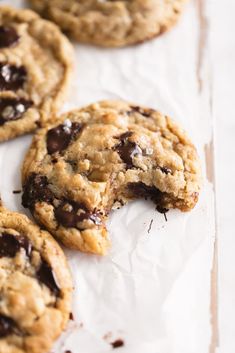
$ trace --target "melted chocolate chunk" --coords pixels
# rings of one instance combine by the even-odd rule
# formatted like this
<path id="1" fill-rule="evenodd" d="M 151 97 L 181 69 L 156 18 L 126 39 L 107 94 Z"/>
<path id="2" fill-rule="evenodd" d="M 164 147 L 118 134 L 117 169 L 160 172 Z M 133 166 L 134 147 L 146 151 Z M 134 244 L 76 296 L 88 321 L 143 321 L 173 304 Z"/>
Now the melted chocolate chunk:
<path id="1" fill-rule="evenodd" d="M 28 108 L 32 106 L 33 102 L 22 98 L 1 98 L 0 101 L 0 126 L 6 123 L 11 121 L 20 119 L 27 110 Z"/>
<path id="2" fill-rule="evenodd" d="M 98 212 L 93 212 L 93 213 L 86 208 L 85 205 L 77 203 L 70 201 L 65 201 L 56 209 L 55 210 L 55 218 L 57 219 L 58 223 L 65 227 L 70 228 L 75 227 L 73 228 L 77 228 L 77 224 L 82 222 L 86 220 L 90 220 L 91 221 L 95 224 L 97 225 L 101 225 L 102 223 Z M 69 205 L 72 209 L 71 211 L 68 211 L 64 209 L 65 205 Z M 78 211 L 80 211 L 79 213 L 78 215 Z"/>
<path id="3" fill-rule="evenodd" d="M 138 106 L 131 106 L 131 111 L 127 112 L 130 113 L 136 112 L 148 118 L 151 117 L 152 113 L 156 112 L 152 109 L 143 108 Z"/>
<path id="4" fill-rule="evenodd" d="M 48 186 L 49 184 L 46 176 L 38 175 L 36 173 L 32 173 L 26 182 L 26 183 L 23 188 L 22 203 L 22 205 L 26 208 L 34 209 L 34 207 L 35 203 L 39 201 L 44 202 L 50 203 L 54 200 L 54 196 L 52 192 L 49 188 Z"/>
<path id="5" fill-rule="evenodd" d="M 111 344 L 113 348 L 113 349 L 118 348 L 124 346 L 124 341 L 122 339 L 118 339 L 113 342 Z"/>
<path id="6" fill-rule="evenodd" d="M 0 91 L 6 90 L 10 90 L 15 91 L 23 87 L 27 77 L 27 73 L 25 68 L 23 67 L 25 66 L 19 66 L 19 67 L 5 63 L 0 63 Z"/>
<path id="7" fill-rule="evenodd" d="M 0 338 L 2 338 L 14 333 L 15 329 L 16 326 L 14 321 L 10 318 L 2 314 L 0 314 Z"/>
<path id="8" fill-rule="evenodd" d="M 75 122 L 71 123 L 68 119 L 64 123 L 48 131 L 47 136 L 47 149 L 49 154 L 52 154 L 56 152 L 61 152 L 66 149 L 73 139 L 75 139 L 80 131 L 82 130 L 83 125 Z"/>
<path id="9" fill-rule="evenodd" d="M 136 182 L 138 183 L 129 183 L 128 186 L 129 189 L 135 196 L 149 198 L 154 202 L 157 204 L 160 203 L 162 198 L 163 194 L 160 190 L 153 186 L 149 186 L 141 182 Z"/>
<path id="10" fill-rule="evenodd" d="M 129 141 L 128 137 L 132 136 L 133 132 L 129 131 L 119 136 L 120 142 L 120 143 L 113 148 L 119 153 L 120 157 L 126 165 L 126 168 L 129 169 L 133 167 L 134 167 L 132 159 L 136 156 L 142 154 L 142 151 L 140 147 L 134 142 Z"/>
<path id="11" fill-rule="evenodd" d="M 40 282 L 41 282 L 47 286 L 56 296 L 59 296 L 60 292 L 60 288 L 55 277 L 55 275 L 52 268 L 51 267 L 45 260 L 42 260 L 40 267 L 38 270 L 36 275 Z"/>
<path id="12" fill-rule="evenodd" d="M 14 28 L 9 26 L 2 26 L 4 25 L 0 26 L 0 48 L 5 48 L 10 47 L 16 45 L 19 40 L 20 37 L 19 36 Z"/>
<path id="13" fill-rule="evenodd" d="M 30 243 L 26 237 L 22 235 L 15 235 L 4 233 L 0 236 L 0 257 L 8 257 L 13 258 L 20 250 L 20 248 L 24 248 L 27 255 L 30 255 L 32 247 Z"/>

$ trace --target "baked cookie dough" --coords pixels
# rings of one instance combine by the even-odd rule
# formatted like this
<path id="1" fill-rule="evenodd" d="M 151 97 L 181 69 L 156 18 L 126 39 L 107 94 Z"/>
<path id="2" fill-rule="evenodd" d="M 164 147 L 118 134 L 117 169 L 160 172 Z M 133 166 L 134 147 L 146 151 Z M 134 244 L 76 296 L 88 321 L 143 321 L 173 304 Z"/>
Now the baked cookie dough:
<path id="1" fill-rule="evenodd" d="M 184 131 L 168 117 L 154 110 L 120 101 L 105 101 L 88 106 L 80 110 L 75 110 L 63 115 L 60 120 L 52 126 L 39 130 L 34 138 L 30 149 L 26 156 L 23 167 L 23 206 L 29 208 L 37 220 L 68 247 L 98 254 L 105 254 L 110 242 L 105 225 L 105 221 L 112 208 L 119 207 L 132 199 L 143 197 L 151 198 L 156 204 L 159 211 L 164 213 L 170 208 L 177 208 L 183 211 L 187 211 L 193 208 L 197 202 L 200 188 L 201 176 L 200 164 L 196 150 Z"/>
<path id="2" fill-rule="evenodd" d="M 163 33 L 175 24 L 182 10 L 186 0 L 105 0 L 29 0 L 34 9 L 46 17 L 55 22 L 68 34 L 73 38 L 81 42 L 85 42 L 108 47 L 115 47 L 129 45 L 145 41 Z"/>
<path id="3" fill-rule="evenodd" d="M 68 321 L 71 308 L 71 296 L 72 286 L 70 274 L 65 257 L 61 249 L 54 239 L 45 231 L 41 230 L 29 220 L 26 216 L 8 211 L 0 205 L 0 322 L 0 353 L 47 353 L 55 340 L 61 333 Z"/>
<path id="4" fill-rule="evenodd" d="M 6 6 L 0 6 L 0 142 L 26 133 L 32 131 L 42 124 L 61 107 L 69 86 L 71 75 L 73 52 L 73 48 L 67 39 L 54 24 L 42 19 L 35 13 L 29 10 L 22 10 L 16 9 Z"/>

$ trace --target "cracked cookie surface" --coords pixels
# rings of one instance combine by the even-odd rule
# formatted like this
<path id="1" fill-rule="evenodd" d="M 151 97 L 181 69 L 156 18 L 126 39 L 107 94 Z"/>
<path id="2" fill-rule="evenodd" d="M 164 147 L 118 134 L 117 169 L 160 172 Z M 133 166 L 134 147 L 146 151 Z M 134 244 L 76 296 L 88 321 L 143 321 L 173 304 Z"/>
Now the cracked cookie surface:
<path id="1" fill-rule="evenodd" d="M 47 353 L 55 340 L 61 333 L 67 323 L 71 309 L 71 299 L 72 285 L 70 273 L 64 254 L 59 246 L 49 233 L 41 230 L 29 220 L 26 216 L 8 211 L 0 205 L 0 319 L 0 353 Z"/>
<path id="2" fill-rule="evenodd" d="M 97 45 L 115 47 L 133 44 L 147 40 L 160 34 L 167 30 L 174 25 L 182 11 L 185 0 L 104 0 L 29 0 L 35 10 L 39 12 L 44 16 L 54 21 L 67 33 L 77 40 L 83 42 L 92 43 Z"/>
<path id="3" fill-rule="evenodd" d="M 37 220 L 42 224 L 56 237 L 69 247 L 93 253 L 104 254 L 109 246 L 109 238 L 104 224 L 111 209 L 119 206 L 134 198 L 145 197 L 152 199 L 156 204 L 159 211 L 165 212 L 170 208 L 177 208 L 183 211 L 187 211 L 193 208 L 197 201 L 200 188 L 201 178 L 200 164 L 196 150 L 184 131 L 168 117 L 152 109 L 137 106 L 120 101 L 105 101 L 91 105 L 80 110 L 75 110 L 62 115 L 61 119 L 53 125 L 38 131 L 26 156 L 23 167 L 23 206 L 29 208 Z"/>
<path id="4" fill-rule="evenodd" d="M 67 39 L 54 24 L 42 19 L 35 13 L 29 10 L 20 10 L 5 6 L 0 6 L 0 142 L 34 130 L 40 125 L 44 124 L 50 114 L 54 114 L 61 106 L 66 95 L 70 80 L 72 66 L 73 50 L 71 45 Z"/>

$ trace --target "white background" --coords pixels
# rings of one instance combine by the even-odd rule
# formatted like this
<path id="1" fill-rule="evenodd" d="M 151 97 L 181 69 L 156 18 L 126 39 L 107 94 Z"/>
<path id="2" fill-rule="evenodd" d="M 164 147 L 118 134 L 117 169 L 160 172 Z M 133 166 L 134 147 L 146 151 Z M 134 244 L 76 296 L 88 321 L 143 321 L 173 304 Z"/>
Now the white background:
<path id="1" fill-rule="evenodd" d="M 204 187 L 199 205 L 190 215 L 183 215 L 178 212 L 171 212 L 167 225 L 159 215 L 155 215 L 151 205 L 140 202 L 131 205 L 112 216 L 109 225 L 114 246 L 106 259 L 68 252 L 75 283 L 74 308 L 75 320 L 52 352 L 61 353 L 70 348 L 74 353 L 103 353 L 112 351 L 108 343 L 101 337 L 111 331 L 111 340 L 122 337 L 127 345 L 119 353 L 206 353 L 215 351 L 215 345 L 219 342 L 219 353 L 235 353 L 235 272 L 233 268 L 233 260 L 235 255 L 234 206 L 234 182 L 235 176 L 234 157 L 235 121 L 233 104 L 235 75 L 235 0 L 194 0 L 189 3 L 178 26 L 160 38 L 136 47 L 114 50 L 106 50 L 82 46 L 76 46 L 77 59 L 72 92 L 65 109 L 82 105 L 99 99 L 112 98 L 122 98 L 154 107 L 170 115 L 183 124 L 190 133 L 197 146 L 202 159 L 205 177 Z M 12 190 L 20 188 L 20 164 L 32 137 L 28 136 L 0 145 L 0 191 L 7 207 L 24 212 L 20 205 L 20 195 L 12 195 Z M 218 240 L 218 313 L 213 306 L 213 333 L 211 338 L 211 310 L 210 306 L 211 294 L 210 284 L 215 234 Z M 148 239 L 146 233 L 151 218 L 155 219 Z M 1 2 L 18 6 L 23 2 L 16 0 Z M 215 216 L 213 190 L 215 190 L 217 218 Z M 216 300 L 215 287 L 212 294 L 214 304 Z"/>

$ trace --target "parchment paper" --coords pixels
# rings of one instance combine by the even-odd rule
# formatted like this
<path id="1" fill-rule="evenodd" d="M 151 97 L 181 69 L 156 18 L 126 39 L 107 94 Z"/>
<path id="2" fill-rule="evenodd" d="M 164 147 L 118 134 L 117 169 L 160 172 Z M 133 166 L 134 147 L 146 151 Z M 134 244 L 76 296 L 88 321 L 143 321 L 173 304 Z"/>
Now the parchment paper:
<path id="1" fill-rule="evenodd" d="M 53 353 L 63 353 L 67 350 L 77 353 L 104 353 L 114 351 L 111 343 L 118 339 L 123 340 L 124 344 L 117 352 L 126 353 L 208 353 L 211 337 L 210 311 L 211 289 L 211 275 L 215 230 L 213 186 L 207 180 L 205 175 L 203 188 L 198 205 L 192 212 L 184 214 L 178 211 L 170 211 L 167 215 L 167 223 L 162 215 L 156 212 L 153 203 L 144 201 L 136 201 L 112 213 L 108 225 L 112 241 L 112 247 L 107 257 L 99 257 L 65 250 L 67 255 L 74 279 L 73 312 L 74 320 L 70 321 L 67 330 L 58 341 L 53 349 Z M 210 142 L 212 131 L 207 112 L 199 93 L 196 77 L 198 26 L 194 3 L 189 3 L 178 26 L 160 38 L 141 45 L 122 49 L 101 49 L 88 46 L 76 45 L 76 65 L 73 86 L 68 100 L 63 111 L 102 99 L 119 98 L 158 109 L 169 115 L 182 124 L 189 132 L 199 151 L 205 169 L 204 145 Z M 26 136 L 0 145 L 0 191 L 6 207 L 29 214 L 21 207 L 21 195 L 11 193 L 21 188 L 20 169 L 24 155 L 31 141 L 31 136 Z M 23 1 L 1 1 L 13 6 L 22 6 Z"/>

